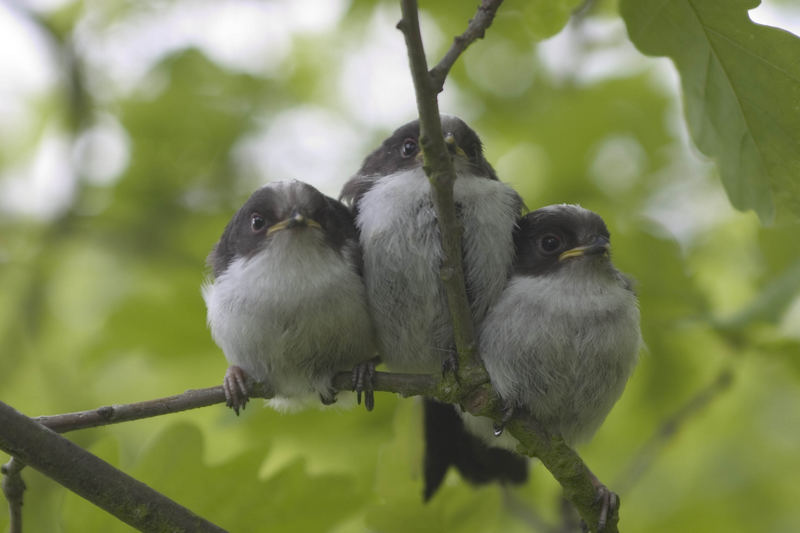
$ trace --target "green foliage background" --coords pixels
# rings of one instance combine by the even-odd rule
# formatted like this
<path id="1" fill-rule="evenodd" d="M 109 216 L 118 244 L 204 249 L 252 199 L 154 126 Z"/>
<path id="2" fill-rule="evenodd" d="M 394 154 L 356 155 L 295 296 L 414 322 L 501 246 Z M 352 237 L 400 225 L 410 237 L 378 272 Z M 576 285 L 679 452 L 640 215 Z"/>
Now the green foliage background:
<path id="1" fill-rule="evenodd" d="M 697 0 L 596 2 L 565 26 L 580 1 L 506 1 L 489 33 L 457 63 L 445 88 L 445 111 L 463 116 L 479 131 L 502 179 L 515 185 L 531 208 L 555 202 L 577 202 L 603 215 L 611 230 L 616 265 L 637 278 L 647 350 L 624 395 L 594 440 L 580 450 L 587 464 L 622 497 L 621 529 L 628 531 L 799 531 L 800 493 L 800 248 L 797 223 L 800 162 L 800 83 L 797 36 L 752 24 L 745 15 L 758 1 Z M 348 122 L 342 93 L 333 88 L 349 51 L 368 44 L 371 31 L 402 42 L 392 23 L 400 16 L 396 3 L 353 0 L 333 30 L 293 34 L 290 53 L 277 69 L 261 75 L 234 70 L 197 49 L 181 49 L 160 60 L 134 90 L 121 91 L 87 62 L 66 60 L 86 16 L 105 28 L 161 7 L 163 3 L 83 0 L 54 11 L 27 15 L 59 55 L 63 82 L 47 97 L 28 102 L 37 123 L 26 136 L 2 139 L 0 169 L 12 167 L 32 153 L 50 126 L 77 140 L 106 115 L 115 117 L 129 136 L 130 161 L 117 180 L 100 184 L 83 175 L 80 158 L 62 163 L 73 166 L 80 178 L 69 206 L 42 219 L 0 211 L 0 399 L 31 416 L 148 399 L 220 383 L 227 364 L 208 334 L 199 288 L 205 276 L 204 258 L 237 205 L 261 182 L 300 176 L 266 175 L 236 163 L 237 144 L 286 110 L 312 105 Z M 239 419 L 223 406 L 72 434 L 69 438 L 230 531 L 465 531 L 544 531 L 561 520 L 558 487 L 541 465 L 533 465 L 531 483 L 519 489 L 471 488 L 452 473 L 432 503 L 421 505 L 419 402 L 378 394 L 376 411 L 336 409 L 284 415 L 252 404 Z M 28 468 L 26 472 L 25 531 L 130 531 L 126 526 Z M 644 53 L 674 57 L 682 82 L 670 77 L 672 62 L 641 59 L 601 77 L 587 75 L 606 52 L 623 42 L 599 38 L 591 29 L 616 22 L 623 15 L 633 41 Z M 439 57 L 474 12 L 474 2 L 422 2 L 429 57 Z M 340 184 L 357 168 L 358 162 L 394 125 L 362 124 L 356 149 L 336 171 Z M 537 55 L 536 42 L 564 30 L 571 52 L 558 71 Z M 735 212 L 728 204 L 723 187 L 736 206 L 759 212 Z M 702 159 L 688 138 L 720 164 Z M 7 528 L 7 509 L 0 505 L 0 528 Z M 405 65 L 405 56 L 385 60 Z"/>

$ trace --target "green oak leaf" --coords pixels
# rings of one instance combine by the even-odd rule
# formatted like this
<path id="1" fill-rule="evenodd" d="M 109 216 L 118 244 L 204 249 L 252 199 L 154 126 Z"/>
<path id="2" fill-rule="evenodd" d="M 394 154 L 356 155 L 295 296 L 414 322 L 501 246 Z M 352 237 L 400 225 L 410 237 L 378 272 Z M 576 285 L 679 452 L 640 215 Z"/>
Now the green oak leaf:
<path id="1" fill-rule="evenodd" d="M 754 209 L 764 223 L 768 223 L 785 212 L 800 217 L 800 60 L 800 39 L 786 31 L 753 23 L 746 12 L 759 4 L 759 0 L 622 0 L 619 6 L 631 39 L 642 54 L 670 56 L 680 73 L 687 121 L 692 138 L 700 150 L 717 161 L 723 183 L 733 207 L 742 210 Z"/>

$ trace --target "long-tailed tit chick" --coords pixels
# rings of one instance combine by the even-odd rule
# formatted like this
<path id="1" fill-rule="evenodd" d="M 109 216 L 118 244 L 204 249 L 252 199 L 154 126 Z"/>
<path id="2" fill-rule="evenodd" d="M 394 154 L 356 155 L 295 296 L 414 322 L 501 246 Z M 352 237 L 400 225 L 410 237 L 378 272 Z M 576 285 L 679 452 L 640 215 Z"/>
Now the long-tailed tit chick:
<path id="1" fill-rule="evenodd" d="M 248 378 L 265 383 L 278 400 L 297 400 L 317 395 L 325 405 L 336 401 L 331 379 L 336 372 L 350 370 L 374 356 L 375 344 L 364 284 L 360 275 L 360 261 L 356 231 L 350 210 L 336 200 L 325 196 L 308 184 L 293 180 L 271 183 L 256 191 L 234 215 L 208 259 L 213 271 L 213 280 L 204 285 L 203 293 L 208 309 L 208 322 L 214 340 L 222 349 L 230 365 L 223 383 L 228 405 L 238 412 L 248 401 L 246 382 Z"/>

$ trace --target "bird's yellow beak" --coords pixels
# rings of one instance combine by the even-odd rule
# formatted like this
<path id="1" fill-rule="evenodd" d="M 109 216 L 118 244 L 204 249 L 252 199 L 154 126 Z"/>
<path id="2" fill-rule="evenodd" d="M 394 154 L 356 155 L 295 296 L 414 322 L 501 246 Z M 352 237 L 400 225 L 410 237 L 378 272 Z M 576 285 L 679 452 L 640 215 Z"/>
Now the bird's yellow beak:
<path id="1" fill-rule="evenodd" d="M 269 236 L 277 232 L 285 229 L 289 229 L 300 226 L 322 229 L 321 225 L 317 222 L 301 214 L 296 212 L 289 217 L 271 226 L 266 232 L 266 236 Z"/>
<path id="2" fill-rule="evenodd" d="M 599 237 L 590 245 L 576 247 L 565 251 L 560 254 L 558 258 L 559 262 L 572 258 L 590 255 L 607 255 L 610 250 L 610 244 L 607 238 L 603 237 Z"/>
<path id="3" fill-rule="evenodd" d="M 470 159 L 466 153 L 457 143 L 455 137 L 452 133 L 449 132 L 445 134 L 444 139 L 446 146 L 451 154 L 460 156 L 466 159 Z M 420 150 L 415 157 L 416 160 L 422 162 L 424 157 L 422 152 L 424 151 Z"/>
<path id="4" fill-rule="evenodd" d="M 452 133 L 449 132 L 445 134 L 444 140 L 447 146 L 450 151 L 455 154 L 465 158 L 468 159 L 468 157 L 464 150 L 457 144 L 455 137 Z"/>

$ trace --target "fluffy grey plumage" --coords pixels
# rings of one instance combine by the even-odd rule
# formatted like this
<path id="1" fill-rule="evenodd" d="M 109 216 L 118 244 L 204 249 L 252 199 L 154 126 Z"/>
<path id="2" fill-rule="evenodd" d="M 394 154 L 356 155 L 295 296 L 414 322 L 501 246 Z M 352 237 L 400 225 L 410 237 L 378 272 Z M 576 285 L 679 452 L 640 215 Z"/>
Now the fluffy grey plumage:
<path id="1" fill-rule="evenodd" d="M 326 404 L 335 399 L 330 380 L 336 372 L 350 369 L 374 356 L 374 337 L 363 283 L 359 273 L 356 233 L 351 214 L 345 206 L 304 183 L 295 180 L 272 183 L 256 191 L 234 216 L 209 257 L 209 264 L 213 267 L 214 279 L 202 288 L 208 311 L 208 321 L 213 338 L 222 349 L 230 365 L 224 384 L 230 405 L 237 411 L 248 399 L 241 397 L 244 374 L 271 387 L 277 398 L 298 399 L 318 394 Z"/>
<path id="2" fill-rule="evenodd" d="M 613 267 L 608 255 L 609 234 L 601 217 L 576 205 L 555 205 L 534 211 L 522 219 L 515 237 L 518 255 L 514 274 L 507 287 L 480 327 L 480 352 L 495 389 L 509 407 L 527 409 L 548 431 L 560 433 L 569 444 L 576 444 L 592 436 L 619 397 L 636 363 L 641 341 L 638 304 L 629 280 Z M 468 417 L 468 426 L 486 436 L 491 434 L 487 420 Z M 514 439 L 504 436 L 508 447 L 516 445 Z"/>
<path id="3" fill-rule="evenodd" d="M 446 299 L 439 272 L 442 255 L 438 224 L 431 196 L 430 184 L 424 172 L 418 143 L 419 121 L 413 121 L 396 130 L 382 145 L 366 158 L 361 169 L 344 187 L 341 198 L 354 206 L 364 258 L 364 274 L 368 298 L 376 328 L 382 358 L 392 370 L 411 372 L 435 372 L 440 370 L 442 362 L 452 354 L 453 336 Z M 466 282 L 474 320 L 479 323 L 502 290 L 510 272 L 514 254 L 512 232 L 523 202 L 511 188 L 498 181 L 492 168 L 483 156 L 480 138 L 464 122 L 455 117 L 443 116 L 441 125 L 453 154 L 457 177 L 454 187 L 454 196 L 459 218 L 463 226 L 463 250 Z"/>
<path id="4" fill-rule="evenodd" d="M 344 187 L 341 197 L 355 208 L 364 259 L 364 273 L 369 303 L 376 329 L 382 358 L 393 371 L 433 373 L 441 371 L 443 361 L 453 356 L 453 334 L 446 298 L 440 275 L 442 253 L 439 230 L 429 182 L 423 170 L 419 142 L 419 123 L 414 121 L 399 128 L 366 158 L 360 170 Z M 474 321 L 480 322 L 505 285 L 513 262 L 513 229 L 522 207 L 522 201 L 513 189 L 499 182 L 492 167 L 484 158 L 480 138 L 464 122 L 454 117 L 442 116 L 442 129 L 453 159 L 457 176 L 454 186 L 454 197 L 458 216 L 463 228 L 463 260 L 468 295 Z M 506 450 L 490 449 L 477 438 L 467 433 L 453 407 L 425 400 L 425 500 L 433 495 L 451 465 L 457 466 L 466 479 L 479 483 L 492 481 L 519 483 L 527 477 L 526 463 Z"/>

